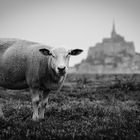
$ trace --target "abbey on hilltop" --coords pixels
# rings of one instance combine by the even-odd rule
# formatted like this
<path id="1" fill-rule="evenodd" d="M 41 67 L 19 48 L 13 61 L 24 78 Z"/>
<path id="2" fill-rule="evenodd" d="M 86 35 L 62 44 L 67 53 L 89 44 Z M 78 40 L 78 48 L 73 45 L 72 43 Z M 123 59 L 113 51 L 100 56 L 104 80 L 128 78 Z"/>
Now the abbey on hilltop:
<path id="1" fill-rule="evenodd" d="M 89 47 L 87 58 L 80 63 L 76 65 L 75 66 L 78 72 L 85 73 L 127 73 L 139 73 L 140 71 L 140 54 L 136 53 L 135 50 L 134 44 L 135 43 L 126 41 L 125 38 L 118 34 L 117 35 L 115 24 L 115 22 L 113 22 L 112 30 L 111 32 L 111 36 L 107 38 L 103 38 L 102 42 L 100 43 L 98 43 L 94 46 Z"/>

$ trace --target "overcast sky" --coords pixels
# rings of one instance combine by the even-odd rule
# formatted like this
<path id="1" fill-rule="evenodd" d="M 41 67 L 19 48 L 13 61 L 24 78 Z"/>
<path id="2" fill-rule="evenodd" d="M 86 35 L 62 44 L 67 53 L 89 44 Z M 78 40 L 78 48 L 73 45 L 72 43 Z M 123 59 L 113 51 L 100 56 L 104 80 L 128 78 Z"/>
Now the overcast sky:
<path id="1" fill-rule="evenodd" d="M 0 37 L 13 38 L 19 38 L 28 40 L 35 41 L 48 45 L 56 47 L 75 48 L 82 48 L 85 52 L 80 56 L 72 57 L 70 65 L 80 62 L 82 59 L 86 57 L 89 46 L 94 46 L 97 42 L 101 42 L 104 37 L 109 37 L 112 29 L 112 25 L 113 19 L 115 19 L 116 29 L 119 34 L 125 37 L 126 41 L 134 41 L 135 47 L 137 52 L 140 52 L 140 0 L 0 0 Z"/>

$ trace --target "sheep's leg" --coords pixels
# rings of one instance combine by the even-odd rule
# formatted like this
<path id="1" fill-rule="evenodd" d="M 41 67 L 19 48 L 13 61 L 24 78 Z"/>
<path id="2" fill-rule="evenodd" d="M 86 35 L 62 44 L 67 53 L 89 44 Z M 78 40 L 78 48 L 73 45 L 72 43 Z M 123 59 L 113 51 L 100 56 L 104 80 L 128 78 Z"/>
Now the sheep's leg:
<path id="1" fill-rule="evenodd" d="M 39 91 L 37 90 L 31 90 L 32 98 L 33 112 L 32 120 L 33 119 L 35 121 L 39 119 L 39 111 L 38 113 L 40 99 L 39 95 Z"/>
<path id="2" fill-rule="evenodd" d="M 43 91 L 42 101 L 40 103 L 39 113 L 39 117 L 40 119 L 44 119 L 44 115 L 45 109 L 48 105 L 48 101 L 49 97 L 48 96 L 49 91 L 45 91 L 44 93 Z"/>
<path id="3" fill-rule="evenodd" d="M 47 97 L 44 99 L 43 100 L 40 105 L 39 112 L 39 118 L 42 119 L 44 118 L 44 115 L 45 109 L 48 104 L 48 97 Z"/>
<path id="4" fill-rule="evenodd" d="M 2 109 L 2 104 L 0 104 L 0 117 L 3 118 L 4 118 L 4 115 Z"/>

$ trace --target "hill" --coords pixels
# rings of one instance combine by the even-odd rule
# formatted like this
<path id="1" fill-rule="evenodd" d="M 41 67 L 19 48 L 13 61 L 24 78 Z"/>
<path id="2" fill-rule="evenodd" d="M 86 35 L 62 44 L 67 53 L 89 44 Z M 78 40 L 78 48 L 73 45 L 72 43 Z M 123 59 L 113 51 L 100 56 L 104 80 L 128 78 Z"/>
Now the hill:
<path id="1" fill-rule="evenodd" d="M 89 47 L 87 58 L 80 63 L 76 65 L 75 66 L 78 72 L 83 73 L 139 73 L 140 71 L 140 54 L 135 52 L 135 47 L 133 42 L 129 42 L 124 39 L 125 38 L 118 34 L 117 34 L 115 29 L 115 25 L 113 23 L 113 28 L 111 33 L 111 37 L 107 38 L 104 38 L 101 43 L 98 43 L 94 46 Z"/>

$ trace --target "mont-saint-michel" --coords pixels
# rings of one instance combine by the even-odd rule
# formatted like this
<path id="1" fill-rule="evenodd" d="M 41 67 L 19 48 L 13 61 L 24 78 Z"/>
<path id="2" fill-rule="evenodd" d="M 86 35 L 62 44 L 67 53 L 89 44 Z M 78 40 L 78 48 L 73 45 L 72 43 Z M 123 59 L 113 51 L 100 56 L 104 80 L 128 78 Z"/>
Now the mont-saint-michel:
<path id="1" fill-rule="evenodd" d="M 98 43 L 94 46 L 89 47 L 87 58 L 81 61 L 81 63 L 75 65 L 75 67 L 73 68 L 77 69 L 75 70 L 81 73 L 140 73 L 140 54 L 136 52 L 135 51 L 135 47 L 133 42 L 130 42 L 126 41 L 124 37 L 118 34 L 115 28 L 115 23 L 113 23 L 112 31 L 111 32 L 111 36 L 108 38 L 103 38 L 102 42 L 100 43 Z"/>

